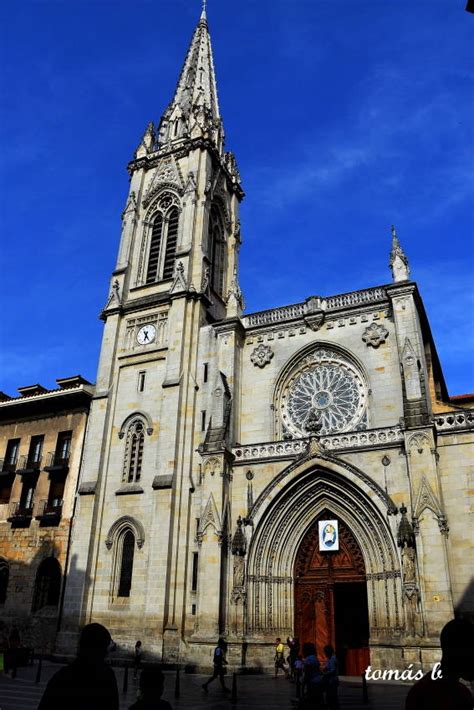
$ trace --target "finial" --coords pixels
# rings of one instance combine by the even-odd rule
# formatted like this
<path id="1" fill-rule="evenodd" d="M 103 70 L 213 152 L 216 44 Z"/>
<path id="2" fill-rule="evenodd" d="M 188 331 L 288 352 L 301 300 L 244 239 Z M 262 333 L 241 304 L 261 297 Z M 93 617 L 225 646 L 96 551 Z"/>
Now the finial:
<path id="1" fill-rule="evenodd" d="M 395 226 L 391 225 L 392 243 L 392 247 L 390 255 L 390 260 L 389 264 L 392 271 L 393 281 L 395 282 L 409 280 L 410 270 L 408 260 L 400 244 Z"/>
<path id="2" fill-rule="evenodd" d="M 202 5 L 201 20 L 206 20 L 207 18 L 206 12 L 207 8 L 207 0 L 202 0 Z"/>

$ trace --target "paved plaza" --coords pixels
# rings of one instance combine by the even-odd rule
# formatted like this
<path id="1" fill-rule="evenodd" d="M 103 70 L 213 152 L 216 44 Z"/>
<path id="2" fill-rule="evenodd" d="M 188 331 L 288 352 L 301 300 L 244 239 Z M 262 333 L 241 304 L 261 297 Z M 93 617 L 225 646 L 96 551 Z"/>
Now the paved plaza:
<path id="1" fill-rule="evenodd" d="M 175 699 L 175 673 L 167 670 L 164 698 L 170 702 L 174 710 L 189 708 L 206 708 L 214 710 L 247 710 L 254 707 L 263 710 L 292 710 L 295 697 L 295 686 L 281 676 L 277 679 L 267 675 L 237 676 L 238 691 L 236 704 L 232 704 L 230 695 L 224 696 L 216 680 L 211 686 L 207 695 L 202 691 L 201 686 L 207 676 L 195 674 L 191 675 L 180 673 L 180 697 Z M 35 683 L 37 667 L 20 668 L 16 679 L 0 673 L 0 710 L 26 710 L 36 708 L 49 679 L 60 666 L 49 662 L 44 664 L 40 683 Z M 368 684 L 369 704 L 363 703 L 361 682 L 355 678 L 341 678 L 340 699 L 341 710 L 403 710 L 405 697 L 410 686 L 405 684 L 372 682 Z M 130 675 L 129 686 L 126 694 L 122 693 L 124 668 L 115 668 L 121 701 L 120 708 L 125 710 L 136 700 L 137 684 Z M 231 687 L 232 677 L 227 676 L 226 683 Z"/>

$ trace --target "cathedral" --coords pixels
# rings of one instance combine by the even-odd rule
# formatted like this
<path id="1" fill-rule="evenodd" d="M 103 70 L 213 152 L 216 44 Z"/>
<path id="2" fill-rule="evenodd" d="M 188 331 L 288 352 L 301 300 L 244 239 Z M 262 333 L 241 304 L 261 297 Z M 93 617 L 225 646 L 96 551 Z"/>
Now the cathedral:
<path id="1" fill-rule="evenodd" d="M 272 666 L 275 637 L 294 636 L 303 641 L 316 641 L 319 656 L 327 642 L 335 646 L 344 674 L 357 675 L 370 664 L 375 668 L 428 667 L 439 658 L 439 631 L 452 616 L 471 616 L 474 608 L 469 559 L 469 485 L 474 437 L 473 396 L 449 397 L 424 308 L 396 231 L 392 227 L 391 282 L 343 294 L 309 295 L 305 301 L 245 315 L 237 262 L 242 239 L 238 208 L 244 196 L 235 155 L 226 152 L 207 17 L 203 10 L 191 41 L 173 98 L 156 126 L 150 122 L 128 167 L 131 185 L 123 214 L 118 256 L 103 314 L 103 340 L 85 436 L 68 552 L 56 654 L 73 654 L 80 626 L 93 620 L 107 625 L 119 649 L 131 651 L 139 638 L 150 657 L 202 667 L 211 665 L 216 638 L 225 637 L 231 666 L 262 669 Z"/>

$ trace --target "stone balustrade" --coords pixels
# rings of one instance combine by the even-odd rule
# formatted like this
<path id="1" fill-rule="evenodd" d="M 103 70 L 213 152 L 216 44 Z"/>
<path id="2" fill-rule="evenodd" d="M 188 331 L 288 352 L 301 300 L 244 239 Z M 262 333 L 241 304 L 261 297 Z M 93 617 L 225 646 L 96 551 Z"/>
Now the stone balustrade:
<path id="1" fill-rule="evenodd" d="M 306 302 L 299 303 L 249 314 L 243 318 L 243 323 L 246 328 L 256 327 L 278 323 L 290 320 L 298 319 L 311 314 L 311 310 Z M 328 312 L 361 305 L 374 303 L 386 300 L 386 293 L 384 288 L 379 287 L 327 297 L 322 297 L 319 299 L 321 303 L 321 309 Z"/>
<path id="2" fill-rule="evenodd" d="M 319 442 L 322 448 L 328 451 L 361 449 L 374 447 L 379 448 L 402 443 L 404 438 L 402 430 L 398 427 L 390 427 L 356 432 L 337 434 L 332 434 L 320 437 Z M 292 459 L 307 452 L 309 445 L 309 438 L 304 438 L 246 445 L 234 447 L 232 451 L 234 458 L 234 466 L 244 462 L 272 459 Z"/>
<path id="3" fill-rule="evenodd" d="M 437 432 L 444 432 L 453 430 L 468 429 L 474 429 L 474 410 L 467 410 L 463 411 L 460 411 L 437 414 L 434 417 L 434 421 Z"/>

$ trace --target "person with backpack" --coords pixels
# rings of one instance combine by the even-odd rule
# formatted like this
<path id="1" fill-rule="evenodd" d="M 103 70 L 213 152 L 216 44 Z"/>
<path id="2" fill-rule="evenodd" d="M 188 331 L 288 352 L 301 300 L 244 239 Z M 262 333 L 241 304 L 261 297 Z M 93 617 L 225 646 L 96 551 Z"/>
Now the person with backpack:
<path id="1" fill-rule="evenodd" d="M 212 676 L 202 685 L 202 689 L 207 693 L 209 684 L 213 682 L 217 678 L 219 678 L 222 689 L 225 693 L 231 692 L 226 686 L 224 680 L 225 669 L 224 667 L 227 663 L 225 656 L 226 648 L 227 646 L 223 638 L 219 638 L 216 647 L 214 651 L 213 662 L 214 671 Z"/>
<path id="2" fill-rule="evenodd" d="M 276 678 L 280 669 L 284 671 L 285 677 L 289 678 L 289 673 L 285 665 L 285 656 L 284 658 L 285 651 L 285 647 L 282 642 L 280 637 L 276 637 L 275 658 L 275 678 Z"/>

